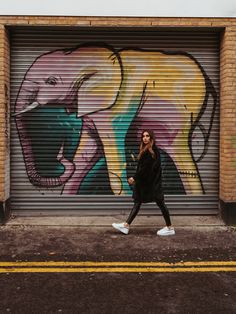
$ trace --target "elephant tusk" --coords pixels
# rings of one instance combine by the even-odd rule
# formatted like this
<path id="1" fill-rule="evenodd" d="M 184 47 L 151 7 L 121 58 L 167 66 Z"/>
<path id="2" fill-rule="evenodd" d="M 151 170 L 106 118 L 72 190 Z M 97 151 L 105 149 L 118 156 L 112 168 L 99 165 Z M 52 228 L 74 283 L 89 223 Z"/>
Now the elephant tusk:
<path id="1" fill-rule="evenodd" d="M 13 113 L 12 116 L 15 116 L 20 115 L 27 112 L 32 110 L 36 108 L 40 105 L 38 102 L 34 102 L 22 110 L 18 112 Z"/>

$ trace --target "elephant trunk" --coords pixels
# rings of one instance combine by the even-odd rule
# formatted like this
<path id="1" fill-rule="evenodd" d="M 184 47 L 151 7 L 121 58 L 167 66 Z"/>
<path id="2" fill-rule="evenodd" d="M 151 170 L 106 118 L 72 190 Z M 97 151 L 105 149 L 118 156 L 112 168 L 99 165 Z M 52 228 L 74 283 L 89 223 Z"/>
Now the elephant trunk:
<path id="1" fill-rule="evenodd" d="M 59 161 L 60 165 L 62 165 L 65 171 L 59 176 L 41 176 L 36 168 L 35 159 L 33 148 L 33 141 L 27 129 L 27 122 L 28 124 L 30 119 L 29 113 L 40 104 L 35 101 L 37 96 L 38 88 L 36 84 L 33 84 L 28 81 L 24 81 L 22 85 L 16 101 L 15 112 L 14 117 L 15 115 L 16 124 L 22 148 L 26 170 L 29 179 L 32 184 L 36 186 L 50 188 L 63 185 L 72 175 L 74 173 L 75 167 L 73 163 L 66 159 L 63 155 L 64 144 L 63 141 L 60 150 L 56 158 L 57 162 Z"/>

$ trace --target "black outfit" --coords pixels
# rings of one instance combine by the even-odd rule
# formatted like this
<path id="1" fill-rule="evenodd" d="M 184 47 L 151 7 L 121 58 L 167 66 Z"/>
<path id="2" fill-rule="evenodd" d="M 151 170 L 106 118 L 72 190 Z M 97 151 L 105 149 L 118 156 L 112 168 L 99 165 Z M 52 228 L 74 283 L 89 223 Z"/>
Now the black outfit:
<path id="1" fill-rule="evenodd" d="M 140 208 L 142 203 L 156 202 L 161 210 L 165 220 L 167 226 L 170 226 L 171 224 L 169 213 L 164 201 L 164 196 L 162 188 L 162 174 L 160 154 L 158 148 L 154 144 L 152 148 L 155 154 L 154 159 L 149 151 L 145 151 L 142 155 L 138 162 L 137 168 L 134 177 L 135 182 L 133 188 L 133 192 L 134 206 L 127 220 L 127 223 L 130 224 L 136 216 Z"/>

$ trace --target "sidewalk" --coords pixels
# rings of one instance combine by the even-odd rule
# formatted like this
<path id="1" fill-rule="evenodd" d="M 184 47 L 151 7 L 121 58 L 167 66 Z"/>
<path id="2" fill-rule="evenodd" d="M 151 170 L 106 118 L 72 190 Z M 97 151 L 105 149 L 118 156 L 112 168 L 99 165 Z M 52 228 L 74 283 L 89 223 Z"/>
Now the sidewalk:
<path id="1" fill-rule="evenodd" d="M 24 259 L 28 260 L 40 258 L 40 260 L 56 258 L 57 260 L 62 259 L 90 261 L 96 260 L 121 261 L 126 260 L 135 261 L 145 260 L 149 261 L 156 260 L 174 261 L 187 260 L 236 260 L 236 229 L 233 227 L 225 226 L 221 220 L 214 216 L 173 216 L 172 219 L 176 232 L 176 236 L 166 237 L 159 237 L 155 232 L 163 226 L 163 216 L 137 216 L 127 237 L 111 227 L 112 222 L 122 221 L 126 218 L 121 215 L 110 217 L 94 216 L 74 217 L 14 217 L 5 225 L 0 227 L 0 237 L 2 240 L 0 243 L 1 260 Z"/>
<path id="2" fill-rule="evenodd" d="M 7 222 L 6 226 L 18 226 L 22 225 L 31 226 L 59 226 L 63 227 L 67 226 L 76 227 L 111 227 L 112 222 L 118 222 L 125 221 L 128 215 L 115 215 L 111 216 L 14 216 Z M 225 227 L 223 220 L 216 216 L 192 216 L 171 216 L 172 224 L 177 227 L 186 227 L 190 226 L 195 227 L 199 226 L 200 227 Z M 138 215 L 133 222 L 132 226 L 137 227 L 143 227 L 148 228 L 159 227 L 163 226 L 164 221 L 162 216 L 150 216 Z"/>

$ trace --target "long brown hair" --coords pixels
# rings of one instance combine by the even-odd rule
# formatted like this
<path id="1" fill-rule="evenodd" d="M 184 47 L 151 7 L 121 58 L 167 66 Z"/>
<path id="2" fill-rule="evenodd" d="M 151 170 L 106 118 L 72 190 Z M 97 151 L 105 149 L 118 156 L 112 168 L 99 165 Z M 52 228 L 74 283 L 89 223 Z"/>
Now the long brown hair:
<path id="1" fill-rule="evenodd" d="M 140 159 L 144 152 L 148 150 L 151 154 L 154 159 L 156 157 L 154 152 L 152 148 L 155 143 L 155 136 L 153 131 L 148 129 L 146 129 L 142 131 L 141 136 L 141 141 L 139 151 L 138 159 Z M 146 131 L 149 134 L 150 138 L 150 142 L 148 144 L 144 144 L 143 139 L 143 135 Z"/>

